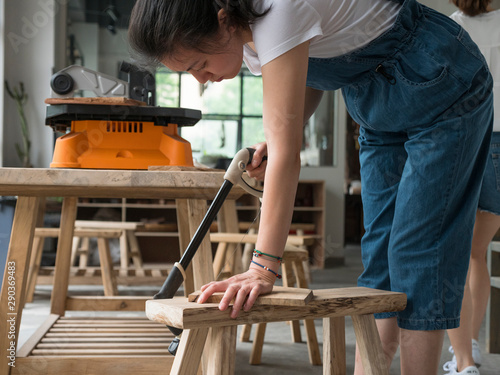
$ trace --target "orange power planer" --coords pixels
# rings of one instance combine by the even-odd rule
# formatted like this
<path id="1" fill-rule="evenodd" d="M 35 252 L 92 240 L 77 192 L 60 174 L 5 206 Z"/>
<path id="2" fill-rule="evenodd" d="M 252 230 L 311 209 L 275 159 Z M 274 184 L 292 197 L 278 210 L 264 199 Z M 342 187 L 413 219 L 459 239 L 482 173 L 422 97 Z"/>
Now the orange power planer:
<path id="1" fill-rule="evenodd" d="M 141 100 L 147 99 L 144 88 L 137 85 L 131 86 L 130 93 L 141 93 L 137 99 L 128 97 L 129 83 L 90 70 L 79 66 L 71 66 L 55 74 L 51 80 L 52 98 L 46 100 L 46 125 L 51 126 L 54 130 L 67 133 L 56 140 L 52 163 L 49 167 L 58 168 L 125 169 L 147 169 L 151 166 L 193 166 L 192 152 L 190 143 L 178 135 L 178 126 L 192 126 L 201 119 L 201 111 L 190 109 L 149 106 Z M 73 98 L 74 91 L 91 89 L 99 97 L 87 98 Z"/>

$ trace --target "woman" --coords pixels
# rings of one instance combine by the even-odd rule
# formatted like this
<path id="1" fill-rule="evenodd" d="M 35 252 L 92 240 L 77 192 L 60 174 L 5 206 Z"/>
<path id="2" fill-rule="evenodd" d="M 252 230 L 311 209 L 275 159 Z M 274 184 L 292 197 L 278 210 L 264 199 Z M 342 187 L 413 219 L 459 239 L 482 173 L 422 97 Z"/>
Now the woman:
<path id="1" fill-rule="evenodd" d="M 473 2 L 465 0 L 452 0 L 459 10 L 450 17 L 467 30 L 473 40 L 478 44 L 490 67 L 495 82 L 494 87 L 494 104 L 495 112 L 491 145 L 486 169 L 480 194 L 479 204 L 474 228 L 469 269 L 462 306 L 461 323 L 459 328 L 447 331 L 452 345 L 451 351 L 455 353 L 453 360 L 444 364 L 444 369 L 448 371 L 450 375 L 463 373 L 467 368 L 475 370 L 475 374 L 479 374 L 478 368 L 481 364 L 481 354 L 478 341 L 480 328 L 486 311 L 490 289 L 490 280 L 486 262 L 486 253 L 490 242 L 500 227 L 500 188 L 497 182 L 500 177 L 500 168 L 495 161 L 500 151 L 500 26 L 500 10 L 494 10 L 491 6 L 491 0 L 481 0 Z"/>
<path id="2" fill-rule="evenodd" d="M 299 173 L 303 123 L 315 110 L 323 91 L 341 88 L 350 114 L 360 125 L 362 191 L 366 233 L 362 242 L 364 270 L 358 285 L 407 293 L 408 305 L 404 312 L 379 314 L 377 322 L 389 365 L 400 344 L 402 374 L 432 374 L 437 372 L 444 330 L 458 326 L 460 301 L 447 299 L 446 282 L 464 288 L 474 217 L 491 131 L 491 78 L 481 53 L 459 26 L 448 18 L 411 0 L 190 0 L 138 0 L 132 14 L 129 33 L 131 47 L 146 60 L 161 63 L 175 71 L 188 71 L 201 83 L 233 78 L 244 61 L 252 73 L 263 75 L 263 122 L 266 143 L 258 145 L 250 174 L 266 178 L 257 250 L 248 271 L 224 281 L 205 285 L 199 300 L 202 304 L 213 292 L 226 291 L 219 307 L 225 311 L 234 297 L 231 316 L 236 317 L 241 309 L 249 310 L 259 294 L 270 292 L 275 281 L 288 232 Z M 356 374 L 363 374 L 362 366 L 357 361 Z M 258 167 L 266 153 L 269 159 Z"/>

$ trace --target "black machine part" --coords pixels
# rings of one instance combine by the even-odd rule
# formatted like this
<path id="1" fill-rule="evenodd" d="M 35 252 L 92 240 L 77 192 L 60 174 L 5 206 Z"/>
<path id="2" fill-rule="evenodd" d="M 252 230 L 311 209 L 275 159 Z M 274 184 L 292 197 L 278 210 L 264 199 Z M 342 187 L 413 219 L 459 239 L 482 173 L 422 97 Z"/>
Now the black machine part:
<path id="1" fill-rule="evenodd" d="M 183 274 L 184 270 L 188 267 L 210 227 L 217 214 L 233 186 L 237 184 L 250 193 L 260 197 L 262 196 L 262 191 L 252 188 L 242 179 L 242 175 L 245 170 L 247 165 L 251 163 L 255 149 L 247 148 L 241 150 L 236 154 L 228 168 L 222 185 L 198 228 L 186 249 L 181 259 L 172 270 L 158 293 L 152 298 L 157 299 L 172 299 L 184 281 Z M 179 338 L 183 329 L 167 326 L 176 337 L 169 347 L 169 353 L 175 355 L 179 342 Z"/>

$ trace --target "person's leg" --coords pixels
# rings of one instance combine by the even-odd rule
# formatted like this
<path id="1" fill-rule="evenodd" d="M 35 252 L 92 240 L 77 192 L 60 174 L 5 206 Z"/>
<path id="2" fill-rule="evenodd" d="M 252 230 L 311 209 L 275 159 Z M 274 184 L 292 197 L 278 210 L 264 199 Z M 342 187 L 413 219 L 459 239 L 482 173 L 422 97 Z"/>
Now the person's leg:
<path id="1" fill-rule="evenodd" d="M 444 330 L 426 331 L 417 331 L 401 329 L 400 342 L 401 372 L 402 375 L 420 375 L 424 374 L 429 375 L 436 374 L 436 371 L 439 366 L 439 362 L 440 356 L 435 354 L 441 352 L 444 335 Z"/>
<path id="2" fill-rule="evenodd" d="M 478 340 L 480 329 L 486 310 L 490 292 L 490 280 L 486 262 L 486 255 L 489 244 L 497 231 L 500 227 L 500 216 L 487 212 L 479 211 L 476 216 L 476 223 L 474 229 L 474 236 L 473 238 L 469 274 L 470 272 L 470 279 L 469 283 L 472 299 L 472 338 Z"/>
<path id="3" fill-rule="evenodd" d="M 472 317 L 472 307 L 471 294 L 469 286 L 470 274 L 470 268 L 464 290 L 464 295 L 462 303 L 462 307 L 460 317 L 460 327 L 453 329 L 447 331 L 456 358 L 456 367 L 458 372 L 467 367 L 475 365 L 472 355 L 472 344 L 471 340 L 472 334 L 472 325 L 470 324 Z M 453 367 L 455 363 L 448 362 Z M 447 365 L 444 369 L 448 370 Z"/>
<path id="4" fill-rule="evenodd" d="M 382 344 L 384 352 L 386 356 L 387 362 L 387 367 L 389 368 L 397 351 L 399 344 L 400 334 L 400 330 L 397 324 L 396 318 L 394 316 L 393 318 L 381 319 L 377 319 L 376 322 Z M 354 375 L 365 375 L 361 359 L 357 345 L 356 347 L 355 366 Z"/>

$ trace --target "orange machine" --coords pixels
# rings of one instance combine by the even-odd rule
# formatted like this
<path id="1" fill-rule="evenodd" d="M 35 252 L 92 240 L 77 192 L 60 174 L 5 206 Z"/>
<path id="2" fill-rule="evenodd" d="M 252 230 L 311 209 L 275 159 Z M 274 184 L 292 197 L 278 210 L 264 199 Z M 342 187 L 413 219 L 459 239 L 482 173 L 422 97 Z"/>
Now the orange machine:
<path id="1" fill-rule="evenodd" d="M 55 130 L 67 133 L 56 140 L 53 159 L 50 166 L 56 168 L 131 169 L 147 169 L 151 166 L 167 165 L 172 166 L 193 166 L 192 152 L 190 143 L 178 135 L 178 126 L 192 126 L 201 119 L 201 112 L 197 110 L 146 106 L 116 105 L 82 104 L 77 102 L 73 104 L 54 104 L 47 106 L 46 123 Z"/>

